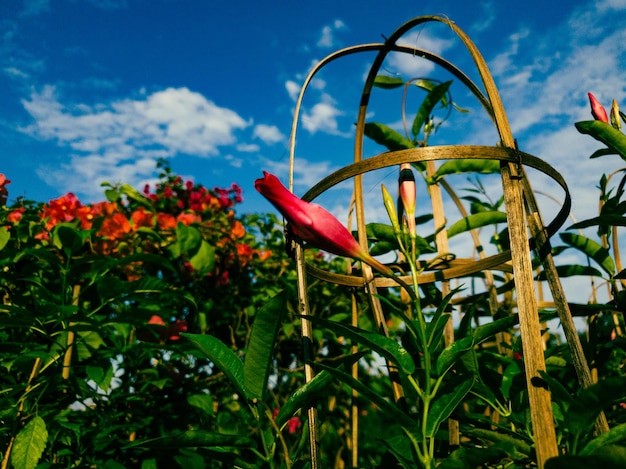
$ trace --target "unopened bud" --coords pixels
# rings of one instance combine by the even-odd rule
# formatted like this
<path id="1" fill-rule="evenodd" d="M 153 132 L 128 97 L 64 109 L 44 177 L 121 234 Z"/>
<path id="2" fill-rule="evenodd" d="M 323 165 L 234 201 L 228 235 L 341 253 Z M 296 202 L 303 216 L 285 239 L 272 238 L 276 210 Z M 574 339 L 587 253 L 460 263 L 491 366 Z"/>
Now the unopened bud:
<path id="1" fill-rule="evenodd" d="M 620 130 L 621 130 L 621 121 L 620 116 L 619 107 L 615 99 L 613 99 L 611 108 L 610 117 L 611 124 L 615 129 Z"/>

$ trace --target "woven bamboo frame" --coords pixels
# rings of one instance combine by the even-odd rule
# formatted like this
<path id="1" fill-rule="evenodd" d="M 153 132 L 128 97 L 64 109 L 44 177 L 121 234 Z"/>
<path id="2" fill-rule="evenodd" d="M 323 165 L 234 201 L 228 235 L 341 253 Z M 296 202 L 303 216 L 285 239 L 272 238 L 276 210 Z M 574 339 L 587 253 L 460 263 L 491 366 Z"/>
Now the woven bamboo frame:
<path id="1" fill-rule="evenodd" d="M 409 21 L 396 30 L 384 43 L 359 45 L 340 50 L 320 61 L 305 80 L 296 103 L 290 141 L 290 165 L 289 186 L 293 189 L 296 137 L 301 107 L 305 93 L 312 79 L 326 65 L 345 56 L 362 52 L 377 52 L 363 89 L 356 126 L 354 162 L 327 176 L 307 191 L 302 198 L 311 201 L 340 182 L 353 179 L 357 231 L 360 244 L 367 249 L 366 225 L 363 200 L 362 175 L 373 170 L 410 163 L 460 159 L 488 159 L 500 162 L 511 249 L 506 252 L 479 259 L 456 259 L 445 261 L 418 276 L 418 283 L 444 281 L 494 269 L 512 273 L 515 282 L 520 329 L 538 466 L 542 467 L 547 459 L 558 454 L 549 390 L 535 384 L 540 372 L 545 370 L 537 302 L 529 250 L 534 247 L 540 255 L 578 375 L 580 384 L 585 387 L 591 384 L 592 380 L 549 248 L 549 239 L 565 222 L 571 207 L 571 199 L 567 185 L 560 173 L 543 160 L 517 149 L 497 88 L 483 57 L 468 36 L 449 19 L 437 16 L 422 16 Z M 429 60 L 447 70 L 470 90 L 493 121 L 500 138 L 499 146 L 474 146 L 462 145 L 424 147 L 383 153 L 363 160 L 363 149 L 365 118 L 374 80 L 389 52 L 406 53 Z M 466 75 L 454 65 L 438 55 L 418 48 L 399 45 L 395 42 L 409 30 L 429 22 L 438 22 L 447 25 L 461 40 L 471 54 L 481 78 L 485 93 Z M 397 286 L 393 279 L 374 276 L 369 266 L 362 265 L 362 271 L 339 274 L 321 270 L 305 263 L 302 245 L 293 241 L 298 273 L 299 313 L 309 316 L 306 282 L 307 275 L 329 282 L 347 286 L 363 288 L 367 294 L 379 328 L 387 334 L 381 306 L 378 302 L 377 289 Z M 546 227 L 543 222 L 524 167 L 533 168 L 548 176 L 564 190 L 564 198 L 560 211 Z M 318 440 L 315 407 L 308 410 L 312 468 L 319 467 Z M 313 370 L 309 361 L 312 326 L 309 320 L 304 319 L 302 324 L 305 353 L 305 376 L 307 381 L 313 378 Z M 599 432 L 607 430 L 606 420 L 601 417 L 595 426 Z M 394 398 L 402 398 L 402 390 L 394 385 Z M 406 283 L 412 283 L 409 276 L 399 276 Z M 532 235 L 531 240 L 526 236 L 529 229 Z"/>

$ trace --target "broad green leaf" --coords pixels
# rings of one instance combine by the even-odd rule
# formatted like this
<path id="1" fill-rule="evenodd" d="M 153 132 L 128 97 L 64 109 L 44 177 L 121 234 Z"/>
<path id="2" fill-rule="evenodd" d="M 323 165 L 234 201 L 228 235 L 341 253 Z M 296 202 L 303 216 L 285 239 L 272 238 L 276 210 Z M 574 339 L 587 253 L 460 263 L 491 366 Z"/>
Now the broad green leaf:
<path id="1" fill-rule="evenodd" d="M 626 448 L 622 446 L 613 445 L 604 446 L 603 448 L 590 455 L 573 455 L 569 454 L 551 458 L 547 460 L 544 466 L 545 469 L 587 469 L 592 468 L 615 469 L 623 469 L 626 465 Z"/>
<path id="2" fill-rule="evenodd" d="M 516 453 L 515 448 L 511 445 L 497 444 L 492 446 L 482 447 L 461 447 L 455 450 L 436 467 L 439 469 L 473 469 L 481 467 L 498 467 L 497 463 L 507 456 L 512 456 L 511 453 Z"/>
<path id="3" fill-rule="evenodd" d="M 0 250 L 2 250 L 7 244 L 10 239 L 11 236 L 9 231 L 7 227 L 3 226 L 4 227 L 0 227 Z"/>
<path id="4" fill-rule="evenodd" d="M 593 428 L 594 422 L 600 413 L 606 407 L 610 405 L 615 401 L 626 397 L 626 376 L 619 376 L 602 380 L 580 391 L 571 403 L 566 414 L 566 426 L 576 435 L 580 434 Z"/>
<path id="5" fill-rule="evenodd" d="M 358 343 L 375 351 L 398 366 L 403 373 L 410 374 L 415 371 L 415 364 L 410 354 L 395 340 L 384 336 L 378 333 L 368 331 L 345 324 L 331 321 L 321 318 L 309 316 L 304 316 L 315 323 L 327 328 L 340 335 L 348 337 Z"/>
<path id="6" fill-rule="evenodd" d="M 315 365 L 327 371 L 336 378 L 349 386 L 368 399 L 374 404 L 379 407 L 382 412 L 389 418 L 395 421 L 402 426 L 409 429 L 415 428 L 417 423 L 408 415 L 401 410 L 394 404 L 360 381 L 353 378 L 350 374 L 336 368 L 333 368 L 319 363 Z"/>
<path id="7" fill-rule="evenodd" d="M 473 331 L 472 335 L 467 336 L 454 342 L 444 349 L 437 359 L 436 368 L 439 377 L 448 370 L 460 356 L 496 333 L 504 331 L 514 326 L 518 321 L 518 315 L 510 315 L 478 327 Z"/>
<path id="8" fill-rule="evenodd" d="M 150 448 L 171 448 L 173 449 L 187 447 L 211 447 L 215 446 L 254 447 L 256 444 L 253 439 L 239 435 L 217 433 L 200 430 L 189 430 L 172 436 L 159 437 L 141 441 L 134 442 L 124 447 L 125 448 L 141 447 Z"/>
<path id="9" fill-rule="evenodd" d="M 391 128 L 383 124 L 377 123 L 365 123 L 364 132 L 367 137 L 391 151 L 403 150 L 404 149 L 413 148 L 414 144 L 408 139 L 398 132 Z"/>
<path id="10" fill-rule="evenodd" d="M 413 447 L 411 441 L 407 435 L 401 434 L 390 437 L 382 433 L 377 440 L 389 450 L 400 463 L 403 468 L 408 468 L 419 467 L 419 463 L 415 460 Z"/>
<path id="11" fill-rule="evenodd" d="M 464 429 L 464 433 L 471 435 L 485 441 L 491 442 L 497 444 L 503 443 L 508 445 L 512 445 L 517 451 L 527 456 L 531 454 L 532 449 L 530 445 L 532 442 L 529 438 L 519 433 L 513 435 L 501 433 L 494 430 L 472 427 Z"/>
<path id="12" fill-rule="evenodd" d="M 80 230 L 75 227 L 74 224 L 64 223 L 60 223 L 53 228 L 52 239 L 56 247 L 64 249 L 69 255 L 77 253 L 84 245 L 86 240 L 90 233 L 89 231 Z"/>
<path id="13" fill-rule="evenodd" d="M 505 212 L 495 211 L 486 211 L 473 214 L 458 221 L 448 228 L 447 231 L 448 238 L 455 236 L 473 229 L 477 229 L 485 226 L 498 224 L 499 223 L 506 223 L 507 217 Z"/>
<path id="14" fill-rule="evenodd" d="M 610 124 L 597 120 L 591 121 L 583 121 L 575 123 L 575 125 L 578 131 L 583 134 L 587 134 L 606 145 L 620 155 L 626 161 L 626 136 L 620 131 L 614 128 Z"/>
<path id="15" fill-rule="evenodd" d="M 272 361 L 272 354 L 283 316 L 287 306 L 287 289 L 269 300 L 255 315 L 249 342 L 244 361 L 243 370 L 244 387 L 250 398 L 262 399 L 264 393 L 266 389 Z"/>
<path id="16" fill-rule="evenodd" d="M 125 183 L 119 187 L 119 193 L 125 195 L 130 199 L 134 201 L 148 209 L 151 210 L 153 209 L 151 202 L 134 188 L 130 185 Z"/>
<path id="17" fill-rule="evenodd" d="M 608 445 L 619 443 L 626 441 L 626 423 L 622 423 L 611 428 L 609 431 L 599 435 L 592 440 L 580 451 L 579 455 L 589 455 L 597 451 L 602 449 Z"/>
<path id="18" fill-rule="evenodd" d="M 448 81 L 434 87 L 428 94 L 423 101 L 417 113 L 412 126 L 412 133 L 415 138 L 418 136 L 422 127 L 428 120 L 437 104 L 445 98 L 447 94 L 452 81 Z"/>
<path id="19" fill-rule="evenodd" d="M 190 265 L 197 271 L 202 275 L 206 274 L 212 271 L 215 265 L 215 248 L 205 241 L 201 239 L 200 245 L 198 250 L 189 260 Z"/>
<path id="20" fill-rule="evenodd" d="M 581 235 L 573 233 L 560 233 L 561 239 L 567 244 L 582 252 L 600 265 L 604 271 L 611 275 L 615 274 L 615 265 L 608 250 L 595 241 Z"/>
<path id="21" fill-rule="evenodd" d="M 404 85 L 404 80 L 399 77 L 395 77 L 384 75 L 376 75 L 373 85 L 380 88 L 385 89 L 392 89 L 400 87 Z"/>
<path id="22" fill-rule="evenodd" d="M 428 419 L 426 429 L 426 437 L 434 437 L 442 422 L 446 420 L 451 415 L 454 410 L 463 400 L 474 384 L 474 378 L 470 377 L 454 387 L 447 393 L 437 397 L 428 413 Z"/>
<path id="23" fill-rule="evenodd" d="M 212 361 L 228 378 L 239 394 L 248 399 L 244 386 L 243 369 L 243 363 L 235 353 L 216 337 L 210 335 L 181 333 L 182 336 L 189 340 L 204 356 Z"/>
<path id="24" fill-rule="evenodd" d="M 187 403 L 194 407 L 198 408 L 204 412 L 209 415 L 214 415 L 213 402 L 213 397 L 208 394 L 195 394 L 187 396 Z"/>
<path id="25" fill-rule="evenodd" d="M 195 227 L 186 225 L 179 221 L 176 228 L 176 243 L 180 250 L 180 254 L 187 254 L 196 251 L 199 247 L 202 240 L 202 237 L 199 230 Z"/>
<path id="26" fill-rule="evenodd" d="M 35 416 L 16 436 L 11 454 L 11 463 L 14 469 L 34 469 L 42 455 L 48 439 L 48 434 L 45 421 L 40 416 Z"/>
<path id="27" fill-rule="evenodd" d="M 100 388 L 106 392 L 109 388 L 111 382 L 114 375 L 114 371 L 112 366 L 108 366 L 106 369 L 101 367 L 93 366 L 86 366 L 86 372 L 88 377 Z"/>
<path id="28" fill-rule="evenodd" d="M 486 174 L 497 173 L 500 171 L 500 163 L 498 160 L 484 159 L 458 159 L 445 162 L 439 167 L 433 176 L 427 178 L 427 183 L 432 184 L 436 183 L 444 177 L 451 174 L 474 173 Z"/>

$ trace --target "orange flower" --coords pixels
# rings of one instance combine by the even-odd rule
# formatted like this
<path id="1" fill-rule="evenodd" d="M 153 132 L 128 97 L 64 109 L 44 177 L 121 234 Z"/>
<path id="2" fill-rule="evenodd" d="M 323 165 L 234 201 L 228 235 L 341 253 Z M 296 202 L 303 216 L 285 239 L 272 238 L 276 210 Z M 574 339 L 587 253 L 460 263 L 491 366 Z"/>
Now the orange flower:
<path id="1" fill-rule="evenodd" d="M 26 209 L 22 207 L 12 211 L 7 217 L 8 221 L 14 224 L 18 223 L 20 221 L 25 210 Z"/>
<path id="2" fill-rule="evenodd" d="M 173 215 L 165 213 L 157 213 L 157 224 L 159 228 L 163 230 L 169 229 L 173 229 L 177 226 L 176 220 Z"/>
<path id="3" fill-rule="evenodd" d="M 107 237 L 110 240 L 120 240 L 124 238 L 126 234 L 131 233 L 131 226 L 129 220 L 121 213 L 117 212 L 110 217 L 105 218 L 98 235 Z"/>
<path id="4" fill-rule="evenodd" d="M 70 192 L 59 198 L 51 200 L 48 206 L 45 206 L 42 214 L 42 219 L 47 220 L 46 228 L 49 230 L 59 223 L 73 221 L 76 217 L 76 210 L 82 206 L 82 205 L 76 196 Z"/>
<path id="5" fill-rule="evenodd" d="M 231 230 L 231 234 L 234 239 L 238 239 L 244 237 L 246 233 L 243 224 L 239 221 L 234 221 L 232 224 Z"/>
<path id="6" fill-rule="evenodd" d="M 177 222 L 181 222 L 187 226 L 192 224 L 193 223 L 200 223 L 202 220 L 201 216 L 197 214 L 189 212 L 184 212 L 186 213 L 181 213 L 177 216 L 176 220 Z"/>
<path id="7" fill-rule="evenodd" d="M 151 228 L 153 225 L 153 220 L 154 216 L 152 212 L 147 212 L 142 206 L 140 208 L 134 211 L 131 215 L 131 220 L 133 224 L 133 228 L 136 230 L 141 227 L 146 227 Z"/>
<path id="8" fill-rule="evenodd" d="M 245 267 L 252 258 L 253 254 L 256 252 L 253 248 L 248 245 L 244 243 L 238 243 L 236 247 L 239 260 L 241 267 Z"/>

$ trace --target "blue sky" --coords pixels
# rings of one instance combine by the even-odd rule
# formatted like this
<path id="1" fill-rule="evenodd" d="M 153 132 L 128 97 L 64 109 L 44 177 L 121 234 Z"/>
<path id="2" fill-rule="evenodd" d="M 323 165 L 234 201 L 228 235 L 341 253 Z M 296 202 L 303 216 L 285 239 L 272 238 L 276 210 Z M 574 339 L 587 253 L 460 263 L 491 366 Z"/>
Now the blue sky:
<path id="1" fill-rule="evenodd" d="M 12 180 L 10 196 L 45 201 L 73 190 L 84 201 L 103 200 L 101 181 L 133 183 L 136 187 L 155 179 L 155 159 L 166 156 L 176 172 L 211 187 L 239 183 L 244 189 L 245 201 L 239 211 L 271 211 L 271 207 L 253 190 L 253 182 L 266 168 L 286 180 L 288 157 L 287 144 L 296 94 L 311 66 L 334 50 L 353 45 L 382 41 L 404 22 L 422 14 L 444 14 L 469 33 L 491 66 L 520 148 L 546 160 L 564 174 L 574 193 L 574 214 L 579 220 L 593 215 L 597 205 L 596 186 L 601 173 L 621 167 L 617 157 L 590 161 L 587 157 L 600 145 L 574 131 L 573 122 L 590 118 L 586 93 L 590 90 L 608 107 L 613 97 L 624 104 L 626 67 L 626 0 L 572 1 L 494 1 L 440 0 L 375 2 L 367 0 L 299 2 L 156 0 L 0 0 L 0 171 Z M 323 176 L 352 160 L 353 129 L 362 82 L 373 55 L 362 54 L 326 68 L 306 95 L 297 146 L 296 193 L 301 194 Z M 497 136 L 472 99 L 457 83 L 452 89 L 454 99 L 472 113 L 454 115 L 431 140 L 432 144 L 461 143 L 495 145 Z M 473 66 L 461 44 L 447 28 L 434 25 L 412 31 L 403 42 L 439 53 L 475 78 Z M 441 79 L 441 71 L 415 57 L 390 57 L 384 71 L 406 78 L 417 76 Z M 400 96 L 382 90 L 372 101 L 371 119 L 399 126 Z M 348 206 L 349 192 L 345 191 L 328 200 L 329 209 L 339 214 Z M 534 188 L 549 192 L 554 188 L 538 176 Z M 371 146 L 367 152 L 372 155 L 382 150 Z M 396 176 L 383 174 L 377 181 Z"/>

